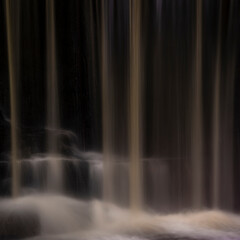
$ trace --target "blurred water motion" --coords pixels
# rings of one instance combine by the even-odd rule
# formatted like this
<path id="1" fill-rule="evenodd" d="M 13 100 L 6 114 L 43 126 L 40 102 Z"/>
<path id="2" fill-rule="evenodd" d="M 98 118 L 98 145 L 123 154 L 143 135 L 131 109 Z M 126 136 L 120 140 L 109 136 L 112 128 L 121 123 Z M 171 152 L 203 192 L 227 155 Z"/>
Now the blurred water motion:
<path id="1" fill-rule="evenodd" d="M 17 196 L 31 192 L 52 192 L 88 199 L 97 198 L 126 207 L 131 207 L 133 211 L 150 210 L 164 212 L 192 209 L 217 208 L 235 212 L 240 209 L 240 154 L 240 115 L 239 56 L 240 2 L 236 0 L 181 0 L 177 1 L 159 0 L 140 1 L 136 0 L 105 0 L 63 1 L 19 0 L 17 5 L 13 0 L 1 1 L 0 15 L 1 43 L 0 66 L 1 85 L 0 104 L 0 130 L 3 136 L 0 143 L 1 162 L 0 167 L 2 174 L 0 188 L 1 195 L 9 194 L 11 183 L 12 195 Z M 8 155 L 11 160 L 12 173 L 9 173 Z"/>
<path id="2" fill-rule="evenodd" d="M 74 239 L 131 239 L 210 239 L 225 239 L 238 240 L 240 232 L 240 221 L 239 216 L 232 214 L 214 210 L 210 211 L 193 212 L 163 215 L 156 215 L 143 212 L 139 212 L 137 218 L 131 214 L 132 212 L 109 203 L 107 204 L 101 201 L 81 201 L 63 196 L 51 195 L 37 195 L 33 196 L 27 196 L 12 200 L 0 201 L 5 210 L 11 209 L 17 215 L 24 216 L 24 212 L 34 210 L 39 217 L 41 228 L 41 235 L 32 239 Z"/>

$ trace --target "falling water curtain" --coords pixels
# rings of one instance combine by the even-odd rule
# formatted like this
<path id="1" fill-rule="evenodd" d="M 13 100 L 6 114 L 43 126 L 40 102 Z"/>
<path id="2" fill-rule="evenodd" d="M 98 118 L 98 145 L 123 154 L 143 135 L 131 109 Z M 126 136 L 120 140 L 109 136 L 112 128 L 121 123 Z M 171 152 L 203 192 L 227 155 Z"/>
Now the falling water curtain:
<path id="1" fill-rule="evenodd" d="M 140 31 L 142 80 L 140 115 L 141 125 L 141 152 L 144 204 L 160 209 L 180 209 L 194 206 L 203 207 L 218 207 L 231 210 L 239 209 L 240 191 L 239 177 L 240 171 L 240 112 L 240 91 L 239 80 L 240 54 L 239 50 L 240 4 L 239 0 L 202 0 L 199 16 L 199 1 L 183 0 L 178 1 L 160 0 L 141 1 Z M 129 106 L 130 80 L 129 76 L 131 68 L 129 1 L 110 0 L 100 1 L 92 0 L 74 1 L 54 0 L 56 70 L 58 84 L 59 118 L 59 128 L 73 133 L 74 137 L 65 134 L 59 135 L 61 142 L 60 153 L 69 156 L 77 155 L 75 150 L 102 152 L 104 135 L 102 85 L 102 36 L 103 32 L 102 11 L 102 1 L 104 5 L 106 27 L 105 34 L 108 60 L 107 64 L 110 90 L 106 97 L 111 106 L 108 110 L 111 125 L 107 126 L 111 139 L 111 153 L 114 157 L 115 175 L 113 182 L 117 183 L 119 179 L 126 179 L 119 186 L 124 195 L 129 182 L 127 165 L 129 160 Z M 15 7 L 19 14 L 19 20 L 12 18 L 12 24 L 19 33 L 14 51 L 19 53 L 19 59 L 16 65 L 18 82 L 16 90 L 18 120 L 16 128 L 19 133 L 18 145 L 21 152 L 21 158 L 28 158 L 33 154 L 47 152 L 47 105 L 46 62 L 47 56 L 46 1 L 20 0 Z M 0 8 L 0 150 L 0 181 L 0 195 L 10 194 L 9 187 L 1 181 L 9 177 L 9 158 L 11 151 L 11 100 L 7 24 L 6 1 L 0 1 Z M 201 90 L 196 97 L 196 68 L 200 73 Z M 193 195 L 195 191 L 201 192 L 201 201 L 196 204 Z M 201 125 L 201 134 L 195 139 L 196 133 L 192 130 Z M 124 205 L 128 205 L 128 198 L 115 197 Z M 200 49 L 201 56 L 197 61 L 196 49 Z M 197 181 L 195 171 L 202 173 Z M 193 116 L 199 108 L 197 121 Z M 201 151 L 201 157 L 193 155 Z M 196 147 L 198 140 L 202 148 Z"/>

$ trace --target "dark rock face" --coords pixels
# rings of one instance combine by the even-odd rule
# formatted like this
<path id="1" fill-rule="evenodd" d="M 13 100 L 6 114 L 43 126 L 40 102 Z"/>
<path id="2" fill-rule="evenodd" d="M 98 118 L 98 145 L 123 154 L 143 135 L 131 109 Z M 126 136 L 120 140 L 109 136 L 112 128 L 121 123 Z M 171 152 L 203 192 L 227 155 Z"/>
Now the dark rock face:
<path id="1" fill-rule="evenodd" d="M 0 209 L 0 238 L 1 240 L 8 239 L 18 239 L 36 236 L 40 233 L 40 223 L 39 218 L 35 212 L 33 211 L 26 210 L 22 211 L 21 210 L 15 211 L 13 211 L 5 209 Z"/>
<path id="2" fill-rule="evenodd" d="M 202 238 L 195 236 L 196 237 L 192 237 L 185 235 L 187 236 L 181 235 L 183 236 L 179 236 L 176 234 L 171 233 L 159 234 L 154 234 L 148 233 L 150 234 L 146 234 L 142 233 L 144 234 L 138 234 L 134 235 L 134 234 L 129 236 L 129 239 L 131 239 L 131 237 L 136 237 L 136 235 L 139 239 L 146 240 L 213 240 L 213 238 L 212 237 L 206 238 Z M 240 240 L 238 239 L 232 238 L 231 240 Z"/>
<path id="3" fill-rule="evenodd" d="M 68 195 L 73 196 L 79 196 L 82 198 L 88 199 L 90 194 L 89 191 L 89 163 L 83 160 L 78 162 L 70 161 L 65 160 L 64 162 L 63 160 L 64 177 L 65 181 L 65 188 Z"/>
<path id="4" fill-rule="evenodd" d="M 8 162 L 6 161 L 0 161 L 0 196 L 10 196 L 11 192 L 11 180 L 10 176 L 11 170 Z"/>

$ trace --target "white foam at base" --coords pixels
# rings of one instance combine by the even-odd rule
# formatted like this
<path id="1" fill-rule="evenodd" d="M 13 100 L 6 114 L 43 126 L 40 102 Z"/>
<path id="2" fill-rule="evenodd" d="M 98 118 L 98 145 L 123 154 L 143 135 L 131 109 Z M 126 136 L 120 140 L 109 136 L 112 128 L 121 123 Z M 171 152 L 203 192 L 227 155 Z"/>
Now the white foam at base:
<path id="1" fill-rule="evenodd" d="M 215 210 L 196 212 L 192 212 L 164 215 L 150 214 L 142 212 L 136 215 L 132 215 L 130 211 L 111 204 L 104 203 L 96 200 L 90 201 L 82 201 L 62 196 L 50 195 L 32 195 L 14 199 L 4 199 L 0 201 L 0 208 L 21 214 L 25 211 L 29 211 L 34 210 L 39 215 L 41 227 L 41 235 L 38 239 L 66 239 L 70 240 L 87 239 L 96 239 L 123 240 L 131 238 L 131 240 L 144 239 L 150 239 L 151 237 L 172 234 L 181 237 L 188 237 L 198 239 L 240 239 L 240 216 Z"/>

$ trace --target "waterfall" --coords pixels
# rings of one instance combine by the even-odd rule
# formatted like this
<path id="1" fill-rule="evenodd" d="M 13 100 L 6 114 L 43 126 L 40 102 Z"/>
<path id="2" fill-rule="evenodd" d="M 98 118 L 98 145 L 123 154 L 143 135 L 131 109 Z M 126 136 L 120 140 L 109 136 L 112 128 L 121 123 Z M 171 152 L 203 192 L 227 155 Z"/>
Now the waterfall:
<path id="1" fill-rule="evenodd" d="M 193 100 L 192 121 L 192 150 L 193 172 L 193 185 L 192 183 L 193 205 L 194 207 L 198 208 L 202 206 L 203 194 L 203 140 L 202 133 L 203 135 L 202 118 L 202 0 L 197 0 L 196 5 L 196 37 L 195 66 L 195 76 L 193 96 Z"/>
<path id="2" fill-rule="evenodd" d="M 128 110 L 129 117 L 126 124 L 129 140 L 129 164 L 124 163 L 130 167 L 129 174 L 129 198 L 131 208 L 135 211 L 140 209 L 142 204 L 142 167 L 140 151 L 140 137 L 141 99 L 141 76 L 140 67 L 141 69 L 140 52 L 140 1 L 129 1 L 129 42 L 128 40 L 129 48 L 129 95 L 126 94 L 129 109 Z M 117 157 L 114 153 L 114 142 L 117 137 L 117 132 L 114 113 L 114 99 L 113 92 L 115 87 L 117 86 L 115 82 L 117 77 L 115 71 L 109 68 L 114 65 L 109 60 L 113 56 L 112 41 L 111 37 L 112 31 L 111 27 L 112 21 L 111 17 L 113 12 L 113 6 L 107 1 L 102 1 L 101 10 L 102 15 L 101 20 L 102 27 L 101 32 L 101 62 L 102 96 L 103 148 L 104 167 L 103 184 L 103 193 L 105 201 L 113 201 L 118 195 L 116 191 L 114 193 L 114 178 L 119 187 L 126 182 L 126 177 L 120 178 L 114 177 L 114 172 L 120 171 L 119 167 L 122 166 L 123 172 L 127 172 L 124 165 L 117 163 Z"/>
<path id="3" fill-rule="evenodd" d="M 108 68 L 109 63 L 108 58 L 108 46 L 107 48 L 108 43 L 107 39 L 108 33 L 107 20 L 108 22 L 106 7 L 105 0 L 103 0 L 101 6 L 101 21 L 102 25 L 101 34 L 101 65 L 102 97 L 102 125 L 103 140 L 102 138 L 103 146 L 104 165 L 103 186 L 103 196 L 105 201 L 112 201 L 113 199 L 112 173 L 112 166 L 113 162 L 112 155 L 112 130 L 113 132 L 112 123 L 112 116 L 111 118 L 112 110 L 112 105 L 110 95 L 110 82 Z"/>
<path id="4" fill-rule="evenodd" d="M 222 1 L 220 1 L 218 27 L 218 31 L 216 49 L 215 69 L 214 84 L 213 105 L 213 138 L 212 148 L 213 154 L 213 182 L 212 197 L 213 205 L 216 209 L 217 208 L 219 207 L 220 195 L 220 136 L 220 91 L 221 69 L 221 23 L 222 13 L 221 15 L 222 7 Z"/>
<path id="5" fill-rule="evenodd" d="M 19 53 L 20 51 L 19 47 L 20 35 L 19 31 L 20 31 L 19 27 L 20 13 L 20 1 L 15 2 L 11 0 L 6 0 L 6 22 L 7 32 L 8 54 L 9 77 L 10 91 L 11 125 L 11 158 L 12 180 L 12 197 L 18 197 L 20 190 L 20 174 L 19 161 L 20 156 L 19 139 L 19 132 L 18 128 L 19 114 L 18 116 L 19 109 L 17 88 L 19 79 L 19 63 L 20 57 Z"/>
<path id="6" fill-rule="evenodd" d="M 46 60 L 47 74 L 46 78 L 47 82 L 47 126 L 48 130 L 47 135 L 47 146 L 49 157 L 48 189 L 56 191 L 61 191 L 63 187 L 62 184 L 62 170 L 59 146 L 58 138 L 59 120 L 59 107 L 58 84 L 56 54 L 55 28 L 55 13 L 54 0 L 46 0 L 46 44 L 47 58 Z"/>
<path id="7" fill-rule="evenodd" d="M 130 107 L 129 132 L 130 154 L 129 152 L 131 168 L 130 173 L 130 200 L 131 208 L 135 211 L 141 209 L 142 201 L 142 185 L 141 183 L 142 177 L 140 147 L 140 142 L 141 138 L 140 133 L 141 104 L 141 71 L 140 73 L 141 65 L 141 56 L 140 37 L 141 5 L 141 1 L 135 0 L 130 0 L 129 12 L 130 16 L 130 34 L 130 81 Z"/>
<path id="8" fill-rule="evenodd" d="M 4 2 L 3 14 L 1 24 L 3 35 L 0 41 L 6 49 L 0 53 L 0 64 L 0 76 L 4 81 L 0 83 L 3 95 L 0 95 L 0 134 L 3 129 L 3 144 L 0 143 L 0 163 L 7 169 L 11 165 L 11 176 L 4 168 L 4 181 L 0 178 L 0 190 L 11 185 L 12 197 L 31 192 L 41 192 L 86 198 L 102 198 L 106 207 L 112 204 L 127 208 L 133 215 L 146 209 L 170 212 L 185 209 L 201 210 L 205 208 L 213 208 L 229 210 L 239 207 L 239 185 L 237 180 L 239 175 L 239 97 L 237 68 L 239 64 L 239 34 L 240 16 L 238 12 L 240 2 L 236 0 L 226 1 L 177 1 L 155 0 L 150 1 L 134 0 L 70 1 L 56 0 L 17 1 L 9 0 Z M 11 150 L 11 164 L 6 160 Z"/>

